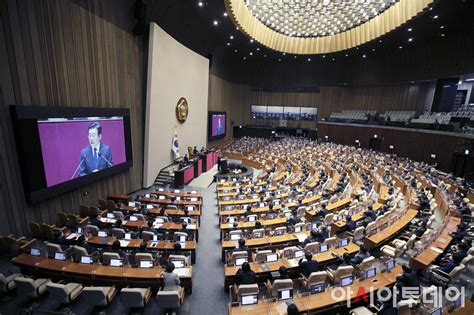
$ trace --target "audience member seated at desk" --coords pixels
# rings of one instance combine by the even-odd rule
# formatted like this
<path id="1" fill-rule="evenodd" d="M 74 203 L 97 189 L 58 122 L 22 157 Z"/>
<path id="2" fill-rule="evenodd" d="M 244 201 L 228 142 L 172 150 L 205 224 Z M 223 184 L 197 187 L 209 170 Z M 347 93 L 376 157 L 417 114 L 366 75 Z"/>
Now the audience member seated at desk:
<path id="1" fill-rule="evenodd" d="M 238 285 L 245 284 L 252 284 L 256 283 L 256 275 L 254 271 L 252 271 L 248 262 L 244 262 L 241 267 L 242 268 L 239 268 L 236 274 L 237 283 Z"/>
<path id="2" fill-rule="evenodd" d="M 314 229 L 313 228 L 310 232 L 310 236 L 309 236 L 301 243 L 302 247 L 303 247 L 310 243 L 315 242 L 320 242 L 319 240 L 315 240 L 318 238 L 318 233 L 321 233 L 318 230 Z"/>
<path id="3" fill-rule="evenodd" d="M 370 254 L 365 246 L 366 245 L 361 245 L 359 249 L 359 253 L 355 255 L 356 256 L 351 259 L 351 264 L 357 265 L 361 263 L 364 259 L 369 257 L 370 255 Z"/>
<path id="4" fill-rule="evenodd" d="M 414 232 L 415 235 L 419 238 L 425 233 L 427 229 L 427 225 L 426 223 L 422 223 L 420 227 L 417 228 Z"/>
<path id="5" fill-rule="evenodd" d="M 468 236 L 468 234 L 466 230 L 466 224 L 462 223 L 461 223 L 457 225 L 457 229 L 456 231 L 451 233 L 450 235 L 452 236 L 454 244 L 455 243 L 460 243 L 464 238 Z"/>
<path id="6" fill-rule="evenodd" d="M 269 209 L 267 213 L 267 219 L 272 219 L 276 217 L 276 212 L 273 208 L 273 204 L 270 204 L 268 205 Z"/>
<path id="7" fill-rule="evenodd" d="M 373 222 L 374 221 L 375 221 L 377 217 L 377 213 L 374 211 L 372 205 L 370 205 L 369 204 L 368 209 L 365 213 L 365 215 L 371 218 Z"/>
<path id="8" fill-rule="evenodd" d="M 193 240 L 193 235 L 194 231 L 190 229 L 187 228 L 188 225 L 187 222 L 182 222 L 182 229 L 179 231 L 185 233 L 188 235 L 186 239 L 186 241 L 190 241 Z"/>
<path id="9" fill-rule="evenodd" d="M 89 254 L 93 253 L 96 249 L 95 247 L 89 244 L 85 241 L 85 237 L 86 236 L 82 235 L 77 239 L 77 246 L 82 247 L 89 253 L 87 254 Z"/>
<path id="10" fill-rule="evenodd" d="M 468 254 L 468 250 L 469 250 L 471 246 L 469 242 L 465 239 L 463 239 L 456 245 L 451 246 L 446 256 L 452 258 L 454 262 L 458 261 L 462 261 Z"/>
<path id="11" fill-rule="evenodd" d="M 356 222 L 352 221 L 352 217 L 351 216 L 347 216 L 346 221 L 344 226 L 336 232 L 337 235 L 344 234 L 342 233 L 348 232 L 352 233 L 356 228 L 357 227 Z"/>
<path id="12" fill-rule="evenodd" d="M 414 287 L 419 288 L 420 284 L 416 275 L 411 269 L 408 265 L 402 265 L 402 267 L 403 273 L 400 275 L 396 277 L 396 285 L 398 288 L 407 287 Z"/>
<path id="13" fill-rule="evenodd" d="M 312 259 L 312 253 L 306 251 L 305 255 L 305 259 L 304 261 L 302 257 L 299 261 L 300 271 L 307 279 L 309 276 L 312 272 L 316 272 L 318 267 L 318 263 Z"/>
<path id="14" fill-rule="evenodd" d="M 332 253 L 336 258 L 337 260 L 329 266 L 327 267 L 333 270 L 335 270 L 339 267 L 342 266 L 351 266 L 351 258 L 349 253 L 345 252 L 342 256 L 337 255 L 336 253 Z"/>
<path id="15" fill-rule="evenodd" d="M 318 218 L 324 219 L 325 217 L 328 213 L 327 208 L 326 210 L 327 206 L 326 204 L 322 204 L 320 210 L 316 212 L 315 216 Z"/>
<path id="16" fill-rule="evenodd" d="M 253 212 L 251 210 L 252 208 L 249 204 L 246 209 L 246 213 L 245 211 L 244 215 L 246 219 L 248 217 L 246 216 L 253 215 Z"/>
<path id="17" fill-rule="evenodd" d="M 292 211 L 292 214 L 291 218 L 286 222 L 290 225 L 293 226 L 301 221 L 301 220 L 297 215 L 297 211 L 295 210 Z"/>
<path id="18" fill-rule="evenodd" d="M 274 280 L 280 279 L 281 280 L 285 279 L 289 279 L 288 272 L 287 268 L 283 266 L 280 266 L 278 270 L 278 275 Z"/>
<path id="19" fill-rule="evenodd" d="M 248 246 L 247 248 L 245 239 L 242 238 L 238 240 L 238 246 L 236 246 L 236 248 L 232 251 L 248 251 Z"/>
<path id="20" fill-rule="evenodd" d="M 124 259 L 126 255 L 124 251 L 121 249 L 121 245 L 119 240 L 115 240 L 112 244 L 108 251 L 110 252 L 114 252 L 118 254 L 119 254 L 120 258 L 123 259 Z"/>
<path id="21" fill-rule="evenodd" d="M 67 239 L 67 236 L 71 233 L 69 229 L 66 227 L 61 230 L 54 230 L 53 232 L 53 236 L 54 238 L 52 242 L 57 244 L 60 245 L 75 245 L 77 241 L 76 240 L 75 238 L 69 239 Z"/>
<path id="22" fill-rule="evenodd" d="M 92 225 L 96 226 L 100 229 L 103 228 L 104 224 L 100 221 L 100 214 L 96 211 L 92 211 L 92 212 L 89 218 L 89 224 Z"/>
<path id="23" fill-rule="evenodd" d="M 162 275 L 164 283 L 163 291 L 178 291 L 178 293 L 181 289 L 180 284 L 180 280 L 178 274 L 173 272 L 175 268 L 174 264 L 169 262 L 166 266 L 165 272 L 162 273 Z"/>

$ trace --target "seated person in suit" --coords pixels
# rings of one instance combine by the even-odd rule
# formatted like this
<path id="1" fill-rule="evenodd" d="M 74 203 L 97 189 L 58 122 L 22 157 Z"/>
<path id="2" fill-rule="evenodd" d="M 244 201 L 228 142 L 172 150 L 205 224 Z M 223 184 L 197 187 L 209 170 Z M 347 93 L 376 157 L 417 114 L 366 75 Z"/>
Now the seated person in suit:
<path id="1" fill-rule="evenodd" d="M 245 239 L 242 238 L 238 240 L 238 246 L 233 250 L 236 251 L 248 251 L 248 246 L 247 248 Z"/>
<path id="2" fill-rule="evenodd" d="M 100 230 L 104 225 L 100 220 L 101 216 L 100 215 L 97 211 L 92 211 L 89 217 L 89 224 L 92 225 L 97 226 Z"/>
<path id="3" fill-rule="evenodd" d="M 351 266 L 351 258 L 349 254 L 350 253 L 345 252 L 342 256 L 340 256 L 333 252 L 332 255 L 336 257 L 337 261 L 332 264 L 327 268 L 329 268 L 333 270 L 335 270 L 340 266 Z"/>
<path id="4" fill-rule="evenodd" d="M 327 208 L 326 210 L 327 206 L 326 204 L 321 204 L 321 208 L 318 212 L 317 211 L 315 215 L 320 218 L 324 219 L 325 217 L 328 213 Z"/>
<path id="5" fill-rule="evenodd" d="M 371 221 L 375 221 L 377 217 L 377 213 L 374 211 L 372 206 L 370 205 L 369 204 L 368 209 L 365 213 L 365 215 L 370 217 L 373 220 Z"/>
<path id="6" fill-rule="evenodd" d="M 301 221 L 299 217 L 297 215 L 297 211 L 295 210 L 292 211 L 292 214 L 291 218 L 286 222 L 290 224 L 290 225 L 294 225 L 300 222 Z"/>
<path id="7" fill-rule="evenodd" d="M 422 223 L 420 227 L 417 228 L 414 232 L 415 235 L 419 238 L 425 233 L 427 228 L 427 224 L 426 223 Z"/>
<path id="8" fill-rule="evenodd" d="M 283 266 L 280 266 L 278 270 L 279 275 L 275 279 L 275 280 L 280 279 L 289 279 L 287 268 Z"/>
<path id="9" fill-rule="evenodd" d="M 246 217 L 250 215 L 251 215 L 255 214 L 251 211 L 252 209 L 253 208 L 249 205 L 248 204 L 246 211 L 244 215 Z"/>
<path id="10" fill-rule="evenodd" d="M 242 268 L 239 268 L 236 274 L 236 278 L 237 282 L 238 285 L 245 284 L 252 284 L 256 283 L 256 275 L 254 271 L 252 271 L 248 262 L 244 262 L 241 267 Z"/>
<path id="11" fill-rule="evenodd" d="M 262 227 L 262 225 L 260 221 L 256 221 L 255 224 L 255 229 L 261 229 Z"/>
<path id="12" fill-rule="evenodd" d="M 106 168 L 113 166 L 112 155 L 111 150 L 109 146 L 101 143 L 102 135 L 102 129 L 101 125 L 97 122 L 92 122 L 88 127 L 88 136 L 89 146 L 81 150 L 80 158 L 79 171 L 79 176 L 82 176 L 93 173 Z"/>
<path id="13" fill-rule="evenodd" d="M 85 241 L 85 239 L 84 235 L 81 235 L 77 240 L 77 246 L 85 248 L 87 250 L 88 254 L 92 254 L 96 249 L 96 248 Z"/>
<path id="14" fill-rule="evenodd" d="M 160 234 L 159 233 L 157 229 L 153 227 L 154 221 L 151 219 L 147 221 L 147 227 L 143 230 L 148 231 L 154 233 L 156 235 Z"/>
<path id="15" fill-rule="evenodd" d="M 356 222 L 352 221 L 352 217 L 351 216 L 347 216 L 346 218 L 346 222 L 344 226 L 335 233 L 338 235 L 342 234 L 346 232 L 350 232 L 352 233 L 356 228 L 357 227 Z"/>
<path id="16" fill-rule="evenodd" d="M 299 261 L 300 271 L 307 279 L 309 276 L 312 272 L 316 272 L 318 267 L 318 263 L 312 259 L 312 253 L 306 251 L 305 256 L 305 261 L 301 258 Z"/>
<path id="17" fill-rule="evenodd" d="M 113 252 L 118 253 L 121 259 L 124 259 L 126 256 L 125 252 L 121 249 L 121 245 L 119 240 L 115 240 L 112 244 L 112 245 L 109 249 L 110 252 Z"/>
<path id="18" fill-rule="evenodd" d="M 186 221 L 182 222 L 182 229 L 179 231 L 188 234 L 187 241 L 189 241 L 193 240 L 194 231 L 190 229 L 187 228 L 188 225 Z"/>
<path id="19" fill-rule="evenodd" d="M 310 235 L 302 242 L 302 245 L 303 247 L 310 243 L 315 242 L 317 242 L 316 237 L 317 239 L 317 233 L 319 233 L 320 232 L 315 229 L 313 229 L 310 231 Z"/>
<path id="20" fill-rule="evenodd" d="M 180 284 L 180 280 L 178 274 L 173 272 L 175 268 L 174 264 L 170 263 L 169 262 L 166 266 L 165 272 L 162 275 L 164 282 L 163 292 L 164 291 L 178 291 L 178 293 L 181 289 Z"/>
<path id="21" fill-rule="evenodd" d="M 364 259 L 369 257 L 370 255 L 370 254 L 365 246 L 366 245 L 361 245 L 359 251 L 359 253 L 350 260 L 351 264 L 360 264 Z"/>
<path id="22" fill-rule="evenodd" d="M 403 273 L 400 275 L 396 277 L 396 286 L 400 288 L 405 287 L 414 287 L 419 288 L 420 284 L 416 275 L 411 269 L 408 265 L 402 265 L 402 267 Z"/>

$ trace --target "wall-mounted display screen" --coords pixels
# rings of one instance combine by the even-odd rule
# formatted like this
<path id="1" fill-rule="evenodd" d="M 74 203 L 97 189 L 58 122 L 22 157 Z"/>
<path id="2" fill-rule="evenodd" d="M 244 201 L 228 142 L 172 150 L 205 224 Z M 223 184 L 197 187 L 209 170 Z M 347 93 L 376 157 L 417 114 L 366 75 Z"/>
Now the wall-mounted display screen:
<path id="1" fill-rule="evenodd" d="M 273 106 L 251 105 L 251 115 L 253 119 L 263 119 L 286 120 L 300 120 L 315 121 L 317 118 L 317 108 L 313 107 L 300 107 L 278 106 Z"/>
<path id="2" fill-rule="evenodd" d="M 217 139 L 224 138 L 226 134 L 226 113 L 224 112 L 209 112 L 209 119 L 208 123 L 209 127 L 208 137 L 209 141 L 215 140 Z"/>
<path id="3" fill-rule="evenodd" d="M 11 106 L 17 148 L 20 161 L 25 191 L 28 200 L 33 203 L 49 198 L 105 177 L 125 170 L 133 165 L 132 158 L 129 109 L 123 109 L 46 107 L 40 106 Z"/>

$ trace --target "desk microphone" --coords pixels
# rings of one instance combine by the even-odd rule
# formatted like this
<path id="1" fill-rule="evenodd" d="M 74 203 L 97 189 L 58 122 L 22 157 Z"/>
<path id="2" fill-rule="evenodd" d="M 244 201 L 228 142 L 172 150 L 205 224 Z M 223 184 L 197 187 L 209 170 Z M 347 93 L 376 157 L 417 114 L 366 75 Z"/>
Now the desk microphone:
<path id="1" fill-rule="evenodd" d="M 74 178 L 76 174 L 83 162 L 84 162 L 85 158 L 82 158 L 75 171 L 71 177 L 70 179 L 73 179 Z"/>
<path id="2" fill-rule="evenodd" d="M 102 152 L 100 152 L 98 153 L 99 157 L 100 157 L 107 162 L 110 167 L 114 165 L 113 164 L 103 156 Z"/>

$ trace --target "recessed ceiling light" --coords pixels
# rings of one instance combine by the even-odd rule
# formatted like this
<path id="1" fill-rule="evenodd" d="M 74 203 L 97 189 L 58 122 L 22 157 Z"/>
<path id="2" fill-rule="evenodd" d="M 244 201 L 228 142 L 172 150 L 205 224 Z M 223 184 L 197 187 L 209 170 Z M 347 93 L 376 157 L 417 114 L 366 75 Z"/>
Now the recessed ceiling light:
<path id="1" fill-rule="evenodd" d="M 433 19 L 438 19 L 439 16 L 437 15 L 435 15 L 434 14 Z"/>
<path id="2" fill-rule="evenodd" d="M 256 50 L 259 51 L 261 49 L 257 47 Z"/>
<path id="3" fill-rule="evenodd" d="M 412 28 L 408 28 L 408 32 L 411 32 L 412 30 Z"/>
<path id="4" fill-rule="evenodd" d="M 348 57 L 350 55 L 346 54 L 345 53 L 345 57 Z"/>
<path id="5" fill-rule="evenodd" d="M 268 57 L 266 56 L 268 55 L 264 55 L 264 58 Z"/>
<path id="6" fill-rule="evenodd" d="M 236 53 L 239 51 L 236 49 L 233 51 Z"/>
<path id="7" fill-rule="evenodd" d="M 236 26 L 236 30 L 239 30 L 238 26 L 237 28 Z"/>
<path id="8" fill-rule="evenodd" d="M 227 46 L 230 46 L 230 43 L 228 41 Z"/>
<path id="9" fill-rule="evenodd" d="M 307 60 L 308 62 L 311 61 L 311 58 L 308 58 Z"/>
<path id="10" fill-rule="evenodd" d="M 322 58 L 326 58 L 326 55 L 323 55 Z"/>
<path id="11" fill-rule="evenodd" d="M 281 59 L 278 59 L 278 61 L 281 61 Z"/>
<path id="12" fill-rule="evenodd" d="M 218 21 L 216 20 L 214 20 L 213 24 L 217 26 L 218 25 Z"/>
<path id="13" fill-rule="evenodd" d="M 283 51 L 283 55 L 286 55 L 285 51 L 284 53 Z"/>
<path id="14" fill-rule="evenodd" d="M 253 55 L 253 52 L 250 52 L 249 55 Z"/>
<path id="15" fill-rule="evenodd" d="M 375 52 L 375 48 L 373 48 L 372 51 Z"/>
<path id="16" fill-rule="evenodd" d="M 201 1 L 199 1 L 198 4 L 201 8 L 203 6 L 203 2 Z"/>
<path id="17" fill-rule="evenodd" d="M 399 46 L 399 49 L 402 49 L 403 47 L 404 46 Z"/>
<path id="18" fill-rule="evenodd" d="M 445 37 L 445 34 L 443 33 L 440 35 L 443 37 Z"/>
<path id="19" fill-rule="evenodd" d="M 414 84 L 414 81 L 411 81 L 412 84 Z"/>
<path id="20" fill-rule="evenodd" d="M 379 43 L 382 43 L 382 40 L 379 40 Z"/>
<path id="21" fill-rule="evenodd" d="M 356 47 L 356 50 L 360 49 L 358 48 L 360 47 Z"/>
<path id="22" fill-rule="evenodd" d="M 364 58 L 368 57 L 364 54 L 364 55 L 361 56 Z"/>
<path id="23" fill-rule="evenodd" d="M 332 61 L 335 61 L 335 58 L 332 58 Z"/>
<path id="24" fill-rule="evenodd" d="M 409 37 L 408 42 L 412 42 L 413 40 L 413 38 L 410 38 Z"/>
<path id="25" fill-rule="evenodd" d="M 294 58 L 295 59 L 298 57 L 295 55 Z"/>
<path id="26" fill-rule="evenodd" d="M 253 43 L 255 41 L 252 39 L 250 39 L 250 43 Z"/>
<path id="27" fill-rule="evenodd" d="M 235 38 L 231 35 L 230 38 L 232 40 Z"/>
<path id="28" fill-rule="evenodd" d="M 227 12 L 224 12 L 223 15 L 225 17 L 227 17 L 228 16 Z"/>
<path id="29" fill-rule="evenodd" d="M 244 60 L 246 60 L 246 57 L 243 57 Z"/>
<path id="30" fill-rule="evenodd" d="M 444 26 L 440 26 L 440 29 L 444 29 L 445 26 L 443 25 Z"/>

